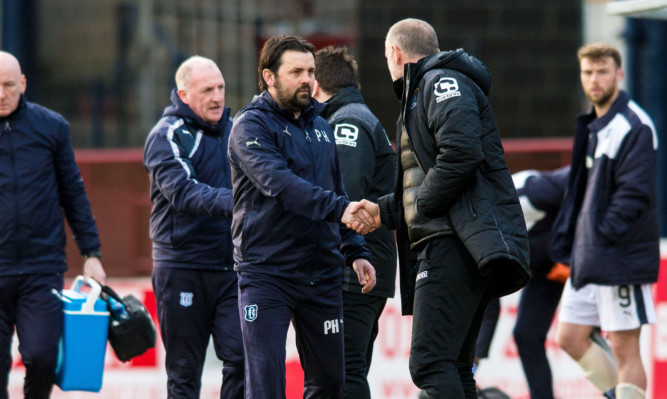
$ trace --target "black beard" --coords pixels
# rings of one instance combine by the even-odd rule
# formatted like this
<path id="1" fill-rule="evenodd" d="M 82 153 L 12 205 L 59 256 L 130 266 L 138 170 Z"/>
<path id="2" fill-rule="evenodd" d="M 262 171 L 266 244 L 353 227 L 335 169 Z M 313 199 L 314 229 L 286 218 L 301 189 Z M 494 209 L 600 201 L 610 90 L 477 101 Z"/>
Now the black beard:
<path id="1" fill-rule="evenodd" d="M 594 101 L 593 104 L 598 107 L 602 107 L 608 104 L 610 101 L 613 95 L 613 92 L 609 93 L 605 93 L 603 97 L 598 101 Z"/>
<path id="2" fill-rule="evenodd" d="M 279 80 L 276 80 L 274 87 L 275 87 L 277 93 L 278 99 L 278 103 L 282 106 L 287 108 L 294 112 L 299 112 L 308 105 L 310 104 L 310 100 L 312 93 L 312 88 L 308 85 L 303 85 L 298 88 L 294 93 L 289 93 L 284 91 L 282 86 Z M 303 94 L 299 92 L 304 89 L 308 89 L 308 96 L 304 97 L 301 95 Z"/>

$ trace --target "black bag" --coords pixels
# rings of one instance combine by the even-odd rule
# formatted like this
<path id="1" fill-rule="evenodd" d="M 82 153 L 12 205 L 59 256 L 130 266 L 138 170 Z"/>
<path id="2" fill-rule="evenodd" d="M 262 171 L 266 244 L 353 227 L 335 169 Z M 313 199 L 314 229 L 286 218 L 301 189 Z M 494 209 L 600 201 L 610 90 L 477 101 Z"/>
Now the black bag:
<path id="1" fill-rule="evenodd" d="M 121 299 L 115 291 L 108 286 L 102 286 L 102 298 L 107 301 L 107 306 L 110 313 L 110 320 L 108 334 L 108 340 L 118 359 L 125 362 L 144 353 L 149 349 L 155 347 L 156 337 L 156 330 L 150 315 L 141 301 L 132 295 L 128 295 Z M 122 304 L 124 309 L 113 303 L 115 301 Z"/>
<path id="2" fill-rule="evenodd" d="M 479 390 L 478 391 L 478 399 L 510 399 L 510 397 L 499 389 L 494 387 L 489 387 L 491 388 L 487 388 Z"/>

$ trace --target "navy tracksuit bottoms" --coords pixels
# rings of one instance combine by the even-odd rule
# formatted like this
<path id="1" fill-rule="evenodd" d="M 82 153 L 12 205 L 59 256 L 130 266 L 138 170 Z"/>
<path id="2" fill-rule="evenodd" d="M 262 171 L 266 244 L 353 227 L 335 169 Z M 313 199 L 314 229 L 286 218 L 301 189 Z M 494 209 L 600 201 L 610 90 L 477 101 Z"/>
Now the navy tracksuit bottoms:
<path id="1" fill-rule="evenodd" d="M 161 334 L 166 352 L 165 364 L 168 378 L 168 399 L 195 399 L 200 397 L 201 379 L 206 352 L 209 342 L 212 336 L 216 356 L 223 362 L 220 399 L 242 399 L 244 395 L 244 380 L 243 369 L 244 359 L 237 301 L 237 273 L 233 271 L 218 271 L 163 267 L 154 267 L 152 280 L 157 302 L 157 308 Z"/>
<path id="2" fill-rule="evenodd" d="M 370 388 L 367 379 L 372 359 L 375 340 L 379 331 L 379 319 L 387 302 L 387 298 L 365 294 L 343 291 L 345 334 L 345 380 L 343 398 L 348 399 L 371 399 Z"/>
<path id="3" fill-rule="evenodd" d="M 341 397 L 344 379 L 344 350 L 343 309 L 340 277 L 336 276 L 314 285 L 301 285 L 278 277 L 239 272 L 239 307 L 243 336 L 243 343 L 246 356 L 246 399 L 278 399 L 287 397 L 285 383 L 286 339 L 289 325 L 292 321 L 296 334 L 296 343 L 304 373 L 304 398 L 337 399 Z"/>
<path id="4" fill-rule="evenodd" d="M 28 274 L 0 277 L 0 399 L 8 399 L 8 375 L 12 362 L 11 354 L 12 338 L 15 326 L 19 344 L 19 351 L 26 370 L 24 385 L 24 395 L 26 399 L 48 399 L 54 383 L 59 341 L 62 334 L 63 324 L 62 302 L 52 293 L 53 289 L 62 290 L 64 282 L 63 273 L 46 273 L 44 274 Z"/>

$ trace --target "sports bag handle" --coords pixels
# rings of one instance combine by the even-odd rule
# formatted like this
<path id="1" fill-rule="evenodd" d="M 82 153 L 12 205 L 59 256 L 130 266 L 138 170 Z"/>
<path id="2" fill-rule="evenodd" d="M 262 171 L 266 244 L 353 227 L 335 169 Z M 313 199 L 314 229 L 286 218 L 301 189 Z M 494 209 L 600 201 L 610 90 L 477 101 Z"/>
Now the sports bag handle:
<path id="1" fill-rule="evenodd" d="M 114 299 L 119 302 L 122 302 L 122 298 L 110 287 L 107 285 L 102 285 L 101 288 L 102 292 L 106 293 L 108 295 Z"/>

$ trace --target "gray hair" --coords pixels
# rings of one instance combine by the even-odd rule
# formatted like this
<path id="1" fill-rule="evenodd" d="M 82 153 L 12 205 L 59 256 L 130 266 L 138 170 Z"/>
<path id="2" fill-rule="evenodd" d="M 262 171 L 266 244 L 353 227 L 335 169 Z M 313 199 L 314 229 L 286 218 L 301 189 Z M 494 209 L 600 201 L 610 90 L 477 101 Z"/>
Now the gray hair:
<path id="1" fill-rule="evenodd" d="M 189 82 L 192 71 L 194 69 L 197 67 L 211 67 L 219 69 L 216 63 L 212 60 L 208 58 L 197 55 L 193 55 L 182 63 L 179 67 L 176 72 L 175 78 L 176 84 L 178 90 L 187 90 L 189 86 Z"/>
<path id="2" fill-rule="evenodd" d="M 395 45 L 407 56 L 411 58 L 422 58 L 439 52 L 439 48 L 437 36 L 433 27 L 423 20 L 408 18 L 395 23 L 388 31 L 386 39 L 386 44 Z"/>

